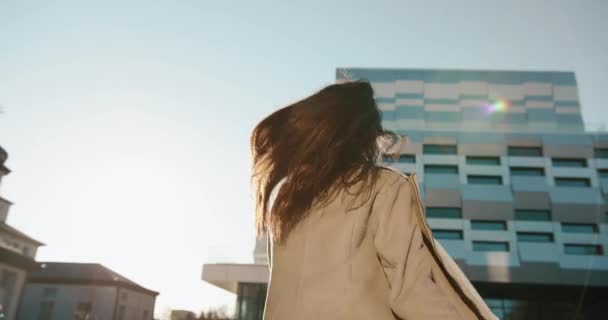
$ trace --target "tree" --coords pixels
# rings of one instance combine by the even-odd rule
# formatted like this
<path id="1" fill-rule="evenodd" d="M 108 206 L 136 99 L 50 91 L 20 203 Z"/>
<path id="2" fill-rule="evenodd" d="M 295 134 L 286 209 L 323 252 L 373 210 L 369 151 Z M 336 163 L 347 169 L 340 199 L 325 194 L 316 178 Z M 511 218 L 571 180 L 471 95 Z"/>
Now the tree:
<path id="1" fill-rule="evenodd" d="M 229 320 L 233 319 L 227 314 L 226 308 L 227 307 L 224 306 L 217 308 L 212 308 L 206 311 L 202 311 L 199 316 L 196 320 Z"/>

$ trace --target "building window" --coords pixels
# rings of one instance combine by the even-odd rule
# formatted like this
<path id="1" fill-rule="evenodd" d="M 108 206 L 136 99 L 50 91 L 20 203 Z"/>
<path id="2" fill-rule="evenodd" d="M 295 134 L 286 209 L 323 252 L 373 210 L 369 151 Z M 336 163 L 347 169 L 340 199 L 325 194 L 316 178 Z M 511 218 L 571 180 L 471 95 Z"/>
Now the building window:
<path id="1" fill-rule="evenodd" d="M 553 242 L 553 234 L 551 233 L 533 232 L 517 232 L 517 237 L 518 241 L 523 242 Z"/>
<path id="2" fill-rule="evenodd" d="M 42 293 L 43 296 L 46 297 L 52 297 L 56 296 L 57 292 L 57 288 L 51 287 L 45 287 L 47 288 L 43 288 Z"/>
<path id="3" fill-rule="evenodd" d="M 540 147 L 534 147 L 512 146 L 508 146 L 508 155 L 510 156 L 527 157 L 541 157 L 542 155 L 542 148 Z"/>
<path id="4" fill-rule="evenodd" d="M 608 148 L 595 148 L 594 152 L 595 158 L 605 159 L 608 158 Z"/>
<path id="5" fill-rule="evenodd" d="M 7 309 L 12 303 L 14 298 L 18 298 L 17 295 L 17 272 L 9 270 L 4 270 L 0 269 L 0 306 L 7 306 Z M 3 310 L 0 307 L 0 313 L 1 315 Z"/>
<path id="6" fill-rule="evenodd" d="M 455 165 L 425 165 L 424 168 L 424 173 L 427 174 L 458 174 L 458 167 Z"/>
<path id="7" fill-rule="evenodd" d="M 483 298 L 494 314 L 500 319 L 520 320 L 528 319 L 532 320 L 541 319 L 550 319 L 554 320 L 563 319 L 572 319 L 567 317 L 560 318 L 552 317 L 541 318 L 540 315 L 541 314 L 540 310 L 541 304 L 533 300 L 515 299 L 491 298 L 487 298 Z M 543 310 L 542 315 L 551 314 Z M 555 310 L 555 308 L 546 308 L 551 310 Z"/>
<path id="8" fill-rule="evenodd" d="M 75 320 L 87 320 L 91 319 L 92 313 L 92 304 L 89 302 L 80 302 L 77 306 L 75 313 Z"/>
<path id="9" fill-rule="evenodd" d="M 479 220 L 471 220 L 471 229 L 476 230 L 505 230 L 507 229 L 505 221 L 501 221 Z"/>
<path id="10" fill-rule="evenodd" d="M 236 320 L 249 320 L 262 319 L 267 289 L 267 284 L 255 283 L 239 283 L 237 289 Z"/>
<path id="11" fill-rule="evenodd" d="M 598 229 L 596 224 L 578 223 L 563 223 L 561 224 L 562 228 L 562 232 L 573 233 L 597 233 Z"/>
<path id="12" fill-rule="evenodd" d="M 128 296 L 127 292 L 121 292 L 120 296 L 120 300 L 123 301 L 127 301 L 128 297 Z"/>
<path id="13" fill-rule="evenodd" d="M 150 320 L 149 317 L 149 312 L 148 310 L 144 310 L 142 316 L 142 320 Z"/>
<path id="14" fill-rule="evenodd" d="M 39 307 L 38 317 L 37 320 L 51 320 L 52 318 L 53 311 L 54 307 L 54 301 L 41 301 Z"/>
<path id="15" fill-rule="evenodd" d="M 416 156 L 412 154 L 401 154 L 399 157 L 398 162 L 401 163 L 416 163 Z"/>
<path id="16" fill-rule="evenodd" d="M 515 220 L 528 221 L 551 221 L 551 215 L 550 210 L 534 209 L 515 209 Z"/>
<path id="17" fill-rule="evenodd" d="M 556 177 L 555 180 L 555 184 L 556 186 L 569 187 L 589 187 L 591 186 L 590 179 L 588 178 L 581 178 L 561 177 Z"/>
<path id="18" fill-rule="evenodd" d="M 426 217 L 431 218 L 440 218 L 459 219 L 462 217 L 461 208 L 455 207 L 426 207 L 425 211 L 426 215 Z"/>
<path id="19" fill-rule="evenodd" d="M 500 157 L 492 156 L 467 156 L 466 159 L 466 163 L 470 165 L 500 165 Z"/>
<path id="20" fill-rule="evenodd" d="M 435 229 L 434 230 L 433 228 L 432 233 L 434 238 L 439 239 L 458 240 L 462 240 L 463 238 L 463 232 L 460 230 Z"/>
<path id="21" fill-rule="evenodd" d="M 474 184 L 493 185 L 502 185 L 502 177 L 500 176 L 486 175 L 468 175 L 467 177 L 469 185 L 470 184 Z"/>
<path id="22" fill-rule="evenodd" d="M 584 244 L 564 244 L 564 251 L 566 254 L 581 255 L 601 255 L 603 254 L 603 250 L 601 246 L 600 245 Z"/>
<path id="23" fill-rule="evenodd" d="M 529 167 L 510 167 L 510 172 L 512 176 L 543 176 L 545 175 L 544 170 L 544 168 Z"/>
<path id="24" fill-rule="evenodd" d="M 480 251 L 484 252 L 491 251 L 500 251 L 505 252 L 509 251 L 509 245 L 507 242 L 487 241 L 473 241 L 473 250 L 476 251 Z"/>
<path id="25" fill-rule="evenodd" d="M 599 169 L 598 172 L 599 177 L 602 178 L 608 178 L 608 169 Z"/>
<path id="26" fill-rule="evenodd" d="M 394 155 L 386 154 L 382 154 L 382 159 L 384 163 L 390 163 L 394 162 L 395 158 L 395 156 Z"/>
<path id="27" fill-rule="evenodd" d="M 125 305 L 121 305 L 119 306 L 118 315 L 118 320 L 125 320 L 126 314 L 126 307 Z"/>
<path id="28" fill-rule="evenodd" d="M 423 146 L 423 153 L 425 154 L 440 155 L 456 155 L 457 153 L 457 149 L 456 145 L 450 145 L 430 144 L 426 144 L 424 145 Z"/>
<path id="29" fill-rule="evenodd" d="M 587 163 L 586 159 L 582 158 L 553 158 L 552 161 L 552 165 L 555 167 L 587 167 Z"/>

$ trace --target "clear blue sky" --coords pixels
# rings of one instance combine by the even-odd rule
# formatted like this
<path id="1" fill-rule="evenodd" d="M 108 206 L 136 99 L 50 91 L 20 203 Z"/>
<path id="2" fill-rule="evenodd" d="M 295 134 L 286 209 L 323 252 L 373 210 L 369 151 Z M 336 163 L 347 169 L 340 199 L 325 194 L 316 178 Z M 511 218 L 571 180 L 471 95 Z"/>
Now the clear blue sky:
<path id="1" fill-rule="evenodd" d="M 266 114 L 333 81 L 336 67 L 460 68 L 576 71 L 585 121 L 608 123 L 608 40 L 608 1 L 522 1 L 307 1 L 295 6 L 285 1 L 86 1 L 0 1 L 0 106 L 0 144 L 10 152 L 8 166 L 14 171 L 2 183 L 2 195 L 14 203 L 8 222 L 48 245 L 39 250 L 38 260 L 99 262 L 146 286 L 161 292 L 156 309 L 158 316 L 168 307 L 196 310 L 222 304 L 233 306 L 235 297 L 200 281 L 201 265 L 208 262 L 252 262 L 254 233 L 249 181 L 248 136 L 254 125 Z"/>

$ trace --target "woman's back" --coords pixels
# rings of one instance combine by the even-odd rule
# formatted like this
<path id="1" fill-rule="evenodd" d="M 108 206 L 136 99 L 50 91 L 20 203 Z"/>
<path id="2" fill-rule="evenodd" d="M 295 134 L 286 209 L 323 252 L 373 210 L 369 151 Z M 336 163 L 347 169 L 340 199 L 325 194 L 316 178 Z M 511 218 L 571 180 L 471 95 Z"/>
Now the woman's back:
<path id="1" fill-rule="evenodd" d="M 269 252 L 270 279 L 264 319 L 268 320 L 289 319 L 379 319 L 470 319 L 469 314 L 463 315 L 450 302 L 447 296 L 431 277 L 432 255 L 425 248 L 416 218 L 412 213 L 412 205 L 418 196 L 407 177 L 393 170 L 380 167 L 377 181 L 369 199 L 352 210 L 347 210 L 354 203 L 359 203 L 355 196 L 342 191 L 323 207 L 313 207 L 305 218 L 293 229 L 282 243 L 270 243 Z"/>

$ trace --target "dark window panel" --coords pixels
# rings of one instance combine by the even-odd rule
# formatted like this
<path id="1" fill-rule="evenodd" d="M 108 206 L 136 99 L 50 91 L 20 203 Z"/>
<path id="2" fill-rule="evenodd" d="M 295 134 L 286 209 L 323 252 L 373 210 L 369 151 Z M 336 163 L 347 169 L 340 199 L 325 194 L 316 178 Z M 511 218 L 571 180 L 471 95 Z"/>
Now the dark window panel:
<path id="1" fill-rule="evenodd" d="M 473 241 L 473 250 L 476 251 L 501 251 L 505 252 L 509 251 L 509 245 L 507 242 L 487 241 Z"/>
<path id="2" fill-rule="evenodd" d="M 576 223 L 563 223 L 561 224 L 562 230 L 562 232 L 575 233 L 597 233 L 598 229 L 596 224 Z"/>
<path id="3" fill-rule="evenodd" d="M 552 233 L 530 232 L 518 232 L 517 235 L 517 240 L 521 242 L 553 242 L 553 235 Z"/>
<path id="4" fill-rule="evenodd" d="M 530 209 L 515 209 L 515 220 L 532 221 L 551 221 L 551 215 L 550 210 Z"/>
<path id="5" fill-rule="evenodd" d="M 425 154 L 446 155 L 456 155 L 457 153 L 457 149 L 456 145 L 450 145 L 430 144 L 426 144 L 424 145 L 423 146 L 423 153 Z"/>
<path id="6" fill-rule="evenodd" d="M 510 172 L 512 176 L 543 176 L 545 175 L 544 168 L 530 167 L 510 167 Z"/>
<path id="7" fill-rule="evenodd" d="M 479 220 L 471 220 L 471 228 L 474 230 L 505 230 L 507 229 L 505 221 L 501 221 Z"/>
<path id="8" fill-rule="evenodd" d="M 600 245 L 586 244 L 564 244 L 564 251 L 566 254 L 581 255 L 602 255 L 603 253 L 603 249 Z"/>
<path id="9" fill-rule="evenodd" d="M 509 156 L 530 157 L 541 157 L 542 155 L 542 148 L 540 147 L 532 147 L 512 146 L 508 146 L 508 154 Z"/>
<path id="10" fill-rule="evenodd" d="M 555 185 L 557 186 L 572 187 L 590 187 L 591 185 L 589 178 L 582 178 L 560 177 L 556 177 L 555 180 Z"/>
<path id="11" fill-rule="evenodd" d="M 399 157 L 398 162 L 401 163 L 416 163 L 416 156 L 412 154 L 401 154 Z"/>
<path id="12" fill-rule="evenodd" d="M 488 156 L 467 156 L 466 159 L 466 163 L 472 165 L 500 165 L 500 157 Z"/>
<path id="13" fill-rule="evenodd" d="M 552 165 L 555 167 L 587 167 L 587 160 L 584 158 L 553 158 L 552 161 Z"/>
<path id="14" fill-rule="evenodd" d="M 424 169 L 425 174 L 458 174 L 458 166 L 454 165 L 426 165 L 425 164 Z"/>
<path id="15" fill-rule="evenodd" d="M 595 158 L 599 158 L 604 159 L 608 158 L 608 148 L 595 148 L 594 151 Z"/>
<path id="16" fill-rule="evenodd" d="M 460 230 L 435 229 L 434 229 L 433 228 L 432 233 L 434 238 L 439 239 L 460 240 L 464 239 L 463 238 L 463 232 Z"/>
<path id="17" fill-rule="evenodd" d="M 433 218 L 445 218 L 458 219 L 462 217 L 461 208 L 453 207 L 428 207 L 425 209 L 426 217 Z"/>
<path id="18" fill-rule="evenodd" d="M 399 159 L 397 157 L 396 155 L 388 154 L 382 154 L 382 158 L 383 162 L 388 163 L 392 163 Z"/>
<path id="19" fill-rule="evenodd" d="M 500 176 L 486 175 L 468 175 L 467 178 L 469 184 L 475 184 L 494 185 L 502 185 L 502 177 Z"/>

